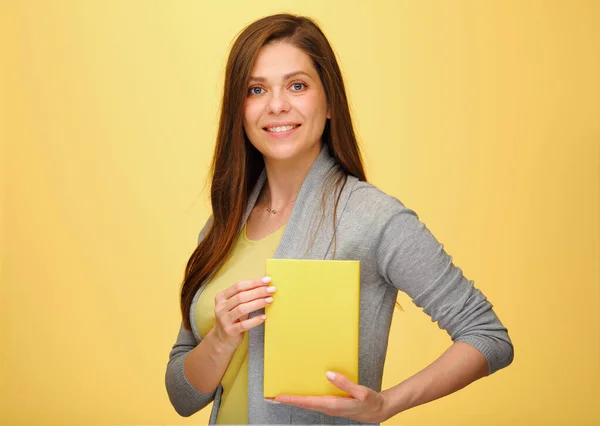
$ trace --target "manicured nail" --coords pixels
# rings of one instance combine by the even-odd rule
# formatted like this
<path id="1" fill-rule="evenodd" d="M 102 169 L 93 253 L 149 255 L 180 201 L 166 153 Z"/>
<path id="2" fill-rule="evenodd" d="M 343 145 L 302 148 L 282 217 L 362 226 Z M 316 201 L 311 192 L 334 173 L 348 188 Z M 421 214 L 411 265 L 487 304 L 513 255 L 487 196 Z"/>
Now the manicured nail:
<path id="1" fill-rule="evenodd" d="M 268 293 L 274 293 L 276 291 L 276 287 L 274 286 L 269 286 L 269 288 L 268 286 L 266 290 L 267 292 Z"/>
<path id="2" fill-rule="evenodd" d="M 262 315 L 261 318 L 261 319 L 266 320 L 267 316 L 266 315 Z"/>
<path id="3" fill-rule="evenodd" d="M 273 302 L 273 298 L 271 297 L 269 297 L 265 299 L 266 304 L 267 303 L 269 303 Z"/>
<path id="4" fill-rule="evenodd" d="M 272 404 L 281 404 L 281 403 L 272 399 L 270 399 L 264 398 L 264 401 Z"/>
<path id="5" fill-rule="evenodd" d="M 326 376 L 329 380 L 335 380 L 336 376 L 336 374 L 332 372 L 328 372 L 327 371 Z"/>
<path id="6" fill-rule="evenodd" d="M 267 277 L 264 277 L 260 280 L 264 283 L 268 283 L 272 281 L 271 277 L 265 276 Z"/>

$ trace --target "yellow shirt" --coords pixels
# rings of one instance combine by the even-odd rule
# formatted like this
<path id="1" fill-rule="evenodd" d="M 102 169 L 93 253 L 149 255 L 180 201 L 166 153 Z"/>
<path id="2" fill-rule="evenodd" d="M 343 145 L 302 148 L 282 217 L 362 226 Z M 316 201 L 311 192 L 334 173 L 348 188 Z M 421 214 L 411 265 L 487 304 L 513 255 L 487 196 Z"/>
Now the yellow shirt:
<path id="1" fill-rule="evenodd" d="M 265 262 L 266 258 L 272 258 L 283 234 L 285 226 L 264 238 L 260 240 L 249 240 L 246 235 L 246 225 L 244 225 L 230 256 L 199 296 L 195 310 L 195 322 L 201 336 L 205 336 L 215 326 L 214 305 L 215 295 L 239 281 L 262 277 L 265 273 Z M 246 331 L 241 343 L 234 353 L 221 382 L 223 389 L 219 410 L 216 421 L 217 424 L 248 424 L 248 408 L 248 334 Z"/>

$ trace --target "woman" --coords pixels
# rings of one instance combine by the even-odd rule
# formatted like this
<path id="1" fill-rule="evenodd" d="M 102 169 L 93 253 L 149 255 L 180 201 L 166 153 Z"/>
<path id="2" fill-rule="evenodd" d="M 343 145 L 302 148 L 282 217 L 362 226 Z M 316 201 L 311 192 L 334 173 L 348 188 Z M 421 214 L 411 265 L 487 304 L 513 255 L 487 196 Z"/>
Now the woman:
<path id="1" fill-rule="evenodd" d="M 412 209 L 367 183 L 350 116 L 343 80 L 335 56 L 324 34 L 311 19 L 281 13 L 258 20 L 244 29 L 235 41 L 227 63 L 222 109 L 212 170 L 211 196 L 213 213 L 199 234 L 198 246 L 187 264 L 181 295 L 182 324 L 167 366 L 166 385 L 170 400 L 179 414 L 188 417 L 214 400 L 210 423 L 331 424 L 380 423 L 400 412 L 451 393 L 512 363 L 513 347 L 506 330 L 483 294 L 466 278 Z M 281 396 L 269 401 L 263 398 L 264 308 L 278 296 L 268 277 L 263 277 L 266 257 L 321 259 L 358 259 L 361 267 L 359 383 L 353 383 L 341 374 L 327 375 L 332 384 L 349 393 L 353 398 Z M 405 292 L 452 337 L 453 343 L 433 364 L 394 387 L 381 391 L 381 383 L 391 319 L 398 289 Z"/>

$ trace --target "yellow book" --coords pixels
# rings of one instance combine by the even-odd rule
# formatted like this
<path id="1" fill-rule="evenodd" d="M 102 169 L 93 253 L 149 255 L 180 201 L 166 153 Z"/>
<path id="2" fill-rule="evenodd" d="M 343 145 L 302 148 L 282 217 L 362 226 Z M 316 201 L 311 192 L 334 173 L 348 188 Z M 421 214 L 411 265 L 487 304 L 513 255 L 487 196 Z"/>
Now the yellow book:
<path id="1" fill-rule="evenodd" d="M 282 394 L 324 396 L 322 395 L 350 396 L 329 382 L 324 374 L 328 371 L 339 372 L 354 382 L 358 383 L 360 292 L 360 262 L 355 260 L 266 259 L 266 275 L 272 277 L 272 284 L 277 288 L 273 303 L 265 308 L 267 319 L 264 326 L 264 397 L 270 398 Z"/>

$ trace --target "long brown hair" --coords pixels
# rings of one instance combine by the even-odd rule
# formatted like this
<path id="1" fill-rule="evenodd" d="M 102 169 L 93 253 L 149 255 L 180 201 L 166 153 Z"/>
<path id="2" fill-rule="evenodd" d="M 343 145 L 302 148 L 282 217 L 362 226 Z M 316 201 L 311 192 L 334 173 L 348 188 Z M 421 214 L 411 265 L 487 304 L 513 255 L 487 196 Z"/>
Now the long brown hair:
<path id="1" fill-rule="evenodd" d="M 260 49 L 272 41 L 285 41 L 301 49 L 311 58 L 323 85 L 331 117 L 326 122 L 322 139 L 338 166 L 327 181 L 338 194 L 335 205 L 336 210 L 340 194 L 349 174 L 364 182 L 366 178 L 358 145 L 354 132 L 342 75 L 331 46 L 319 26 L 310 18 L 288 14 L 277 14 L 262 18 L 250 24 L 239 33 L 231 49 L 226 67 L 222 105 L 216 145 L 211 170 L 212 179 L 211 192 L 213 224 L 188 261 L 181 291 L 180 305 L 185 329 L 191 330 L 189 313 L 194 296 L 198 290 L 223 264 L 233 248 L 242 226 L 249 197 L 264 167 L 263 155 L 251 144 L 245 133 L 243 126 L 244 104 L 248 88 L 250 74 Z"/>

